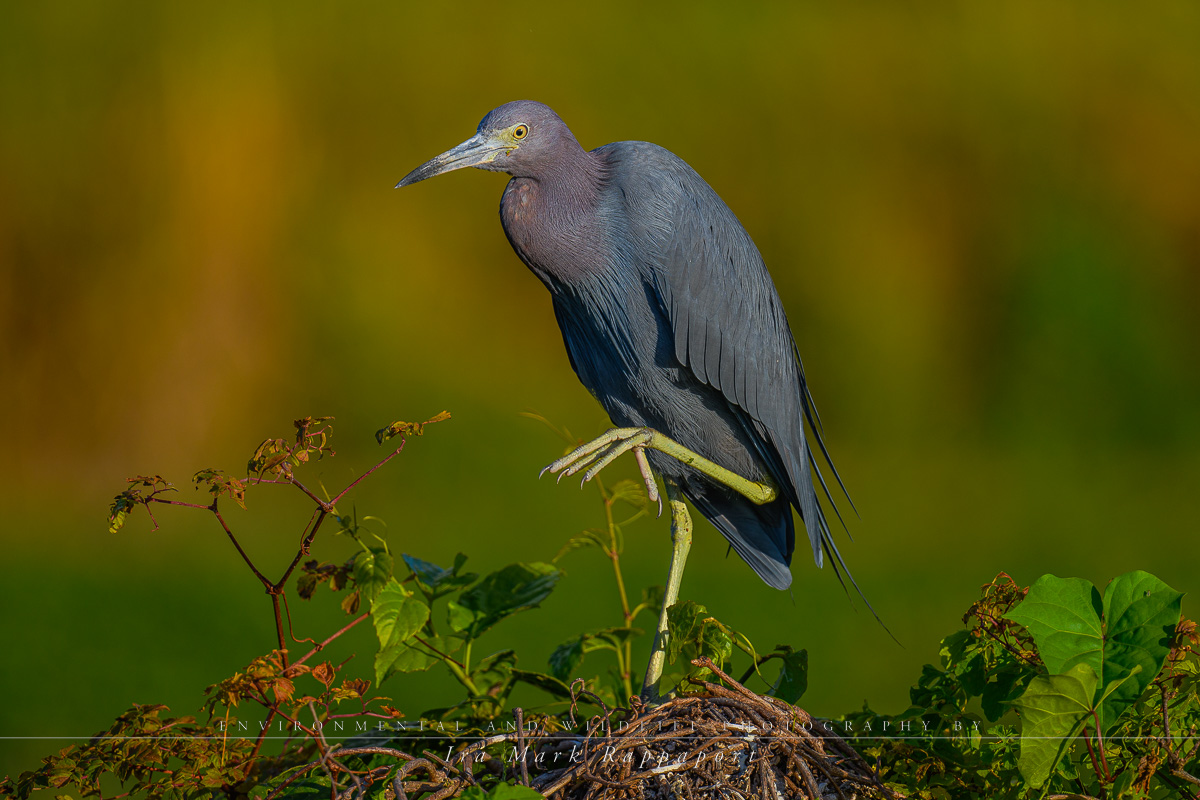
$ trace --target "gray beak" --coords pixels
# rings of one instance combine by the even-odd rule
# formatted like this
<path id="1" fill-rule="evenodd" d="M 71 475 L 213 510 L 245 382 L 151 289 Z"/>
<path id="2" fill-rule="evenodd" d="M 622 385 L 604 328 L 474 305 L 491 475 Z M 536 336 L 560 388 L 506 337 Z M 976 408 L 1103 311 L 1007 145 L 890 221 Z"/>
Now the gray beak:
<path id="1" fill-rule="evenodd" d="M 404 187 L 447 172 L 468 167 L 474 167 L 490 163 L 501 153 L 507 150 L 515 149 L 514 145 L 502 143 L 478 133 L 463 143 L 419 166 L 399 181 L 395 188 Z"/>

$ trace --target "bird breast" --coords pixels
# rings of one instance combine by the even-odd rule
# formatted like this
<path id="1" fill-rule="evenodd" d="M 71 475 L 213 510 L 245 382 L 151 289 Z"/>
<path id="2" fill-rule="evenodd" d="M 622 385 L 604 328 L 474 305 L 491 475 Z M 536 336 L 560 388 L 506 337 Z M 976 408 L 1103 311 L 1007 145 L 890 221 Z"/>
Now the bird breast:
<path id="1" fill-rule="evenodd" d="M 556 192 L 552 188 L 530 178 L 513 178 L 506 187 L 500 209 L 503 227 L 512 246 L 524 263 L 555 293 L 602 267 L 606 260 L 601 251 L 603 236 L 595 216 L 586 213 L 589 209 L 570 193 Z"/>

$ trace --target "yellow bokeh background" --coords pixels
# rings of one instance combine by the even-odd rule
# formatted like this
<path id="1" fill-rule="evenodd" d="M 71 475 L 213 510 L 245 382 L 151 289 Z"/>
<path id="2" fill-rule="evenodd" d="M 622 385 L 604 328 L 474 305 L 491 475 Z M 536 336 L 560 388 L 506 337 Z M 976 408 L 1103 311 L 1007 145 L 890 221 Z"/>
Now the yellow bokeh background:
<path id="1" fill-rule="evenodd" d="M 131 703 L 167 702 L 175 713 L 194 713 L 204 689 L 273 645 L 269 602 L 218 529 L 199 514 L 163 509 L 158 532 L 140 515 L 116 536 L 105 532 L 106 505 L 131 474 L 161 473 L 191 501 L 190 474 L 210 465 L 238 473 L 255 444 L 305 415 L 335 415 L 337 457 L 306 468 L 311 483 L 338 489 L 381 455 L 371 435 L 387 422 L 453 412 L 352 497 L 394 549 L 444 564 L 463 550 L 477 571 L 552 557 L 569 536 L 604 519 L 595 493 L 535 478 L 562 443 L 519 412 L 535 411 L 585 437 L 608 423 L 570 371 L 545 291 L 510 252 L 496 214 L 503 178 L 467 170 L 396 192 L 392 184 L 419 163 L 466 138 L 489 108 L 519 98 L 554 106 L 586 148 L 628 138 L 663 144 L 693 165 L 735 210 L 762 250 L 785 302 L 835 458 L 859 509 L 842 552 L 902 648 L 799 549 L 792 593 L 769 590 L 701 523 L 682 592 L 766 649 L 781 642 L 810 649 L 809 710 L 834 715 L 862 704 L 893 714 L 982 585 L 1003 569 L 1026 585 L 1045 572 L 1106 581 L 1133 568 L 1150 570 L 1179 590 L 1194 591 L 1200 543 L 1200 9 L 1181 1 L 1142 6 L 1080 0 L 1061 4 L 603 4 L 5 4 L 0 11 L 0 370 L 4 380 L 3 667 L 0 736 L 89 736 Z M 608 566 L 594 551 L 563 559 L 568 575 L 542 608 L 497 627 L 483 644 L 518 647 L 522 667 L 540 670 L 558 642 L 620 620 Z M 308 518 L 297 499 L 271 489 L 228 517 L 257 564 L 278 575 Z M 627 529 L 626 580 L 635 588 L 664 579 L 668 552 L 666 520 Z M 382 687 L 409 714 L 457 700 L 451 681 L 438 670 Z M 297 636 L 323 636 L 340 625 L 336 603 L 325 592 L 310 606 L 292 603 Z M 0 772 L 27 770 L 65 741 L 7 741 Z M 369 675 L 372 639 L 364 627 L 346 640 L 347 671 Z M 321 537 L 313 555 L 336 562 L 354 552 L 349 541 Z"/>

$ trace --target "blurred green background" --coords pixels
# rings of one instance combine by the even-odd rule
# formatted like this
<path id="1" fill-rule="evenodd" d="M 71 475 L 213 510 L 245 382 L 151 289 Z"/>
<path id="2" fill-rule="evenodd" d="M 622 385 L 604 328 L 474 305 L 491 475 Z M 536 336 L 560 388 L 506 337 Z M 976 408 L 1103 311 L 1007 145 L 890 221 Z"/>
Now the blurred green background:
<path id="1" fill-rule="evenodd" d="M 730 204 L 759 244 L 787 306 L 835 458 L 861 513 L 842 552 L 902 648 L 799 549 L 792 595 L 770 590 L 702 523 L 682 591 L 766 649 L 782 641 L 811 650 L 810 711 L 906 708 L 907 689 L 985 582 L 1004 569 L 1024 584 L 1047 572 L 1104 581 L 1137 567 L 1194 592 L 1200 539 L 1200 9 L 1191 3 L 759 5 L 610 3 L 602 4 L 4 4 L 0 9 L 0 337 L 5 426 L 0 736 L 89 736 L 131 703 L 167 702 L 175 713 L 193 713 L 203 690 L 273 645 L 270 604 L 221 533 L 204 515 L 161 509 L 159 532 L 141 515 L 116 536 L 105 532 L 106 505 L 131 474 L 159 472 L 183 489 L 201 466 L 238 472 L 255 445 L 308 413 L 337 416 L 336 456 L 307 473 L 335 490 L 379 457 L 371 434 L 389 421 L 453 413 L 353 496 L 356 510 L 383 518 L 391 548 L 444 564 L 464 550 L 476 570 L 552 557 L 567 537 L 604 519 L 595 492 L 535 478 L 561 442 L 518 412 L 534 409 L 584 437 L 608 422 L 571 373 L 545 291 L 511 253 L 496 216 L 503 178 L 468 170 L 399 192 L 390 187 L 411 168 L 470 135 L 486 110 L 512 99 L 535 98 L 554 106 L 587 148 L 624 138 L 656 141 L 688 160 Z M 541 669 L 554 646 L 580 631 L 620 621 L 608 566 L 594 551 L 565 558 L 568 577 L 544 607 L 493 630 L 493 647 L 519 642 L 523 666 Z M 308 514 L 282 491 L 258 491 L 248 512 L 228 512 L 252 558 L 277 575 Z M 663 581 L 668 553 L 666 520 L 629 528 L 625 569 L 631 587 Z M 437 671 L 384 687 L 409 714 L 457 699 L 449 678 Z M 339 624 L 337 606 L 324 590 L 313 605 L 292 604 L 298 634 L 324 636 Z M 23 738 L 0 746 L 0 774 L 28 768 L 64 742 Z M 351 671 L 370 672 L 371 633 L 363 626 L 345 643 Z M 314 555 L 335 562 L 351 554 L 349 542 L 320 538 Z"/>

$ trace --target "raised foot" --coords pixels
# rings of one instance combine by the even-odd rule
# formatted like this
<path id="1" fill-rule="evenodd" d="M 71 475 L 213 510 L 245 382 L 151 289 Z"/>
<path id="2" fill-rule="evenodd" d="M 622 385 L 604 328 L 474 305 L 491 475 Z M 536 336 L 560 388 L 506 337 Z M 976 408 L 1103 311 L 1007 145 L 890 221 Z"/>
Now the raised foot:
<path id="1" fill-rule="evenodd" d="M 645 449 L 655 437 L 655 430 L 643 428 L 615 428 L 577 448 L 544 468 L 538 477 L 548 472 L 558 475 L 558 479 L 584 471 L 581 486 L 595 477 L 604 468 L 622 454 L 632 451 L 650 500 L 658 504 L 658 516 L 662 514 L 663 506 L 662 499 L 645 453 Z"/>

